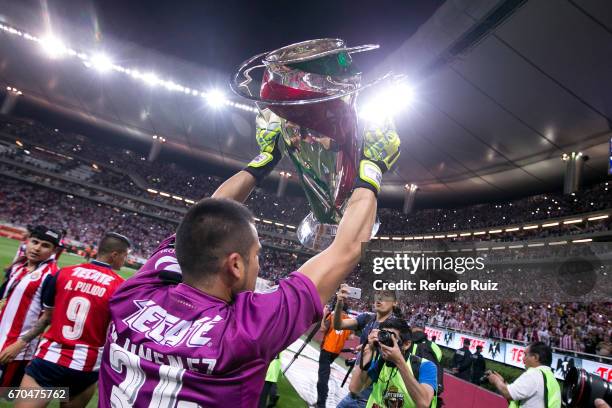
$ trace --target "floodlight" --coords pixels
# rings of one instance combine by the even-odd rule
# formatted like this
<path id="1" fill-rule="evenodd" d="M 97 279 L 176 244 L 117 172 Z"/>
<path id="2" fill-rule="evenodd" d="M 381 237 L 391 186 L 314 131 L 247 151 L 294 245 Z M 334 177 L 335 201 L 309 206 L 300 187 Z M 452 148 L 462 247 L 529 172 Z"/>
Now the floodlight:
<path id="1" fill-rule="evenodd" d="M 102 53 L 99 53 L 94 55 L 91 59 L 91 66 L 96 70 L 103 73 L 109 71 L 112 67 L 112 62 L 107 55 Z"/>
<path id="2" fill-rule="evenodd" d="M 392 117 L 410 105 L 414 99 L 414 89 L 407 83 L 402 81 L 400 82 L 394 82 L 381 90 L 378 94 L 374 95 L 369 101 L 365 103 L 363 107 L 359 112 L 360 116 L 367 121 L 374 122 L 382 121 L 387 117 Z"/>
<path id="3" fill-rule="evenodd" d="M 40 44 L 43 49 L 48 56 L 52 58 L 58 58 L 62 56 L 67 52 L 67 48 L 59 39 L 53 36 L 48 36 L 41 39 Z"/>
<path id="4" fill-rule="evenodd" d="M 219 90 L 213 90 L 205 94 L 205 99 L 206 97 L 207 102 L 211 107 L 218 108 L 226 104 L 227 100 L 223 92 Z"/>

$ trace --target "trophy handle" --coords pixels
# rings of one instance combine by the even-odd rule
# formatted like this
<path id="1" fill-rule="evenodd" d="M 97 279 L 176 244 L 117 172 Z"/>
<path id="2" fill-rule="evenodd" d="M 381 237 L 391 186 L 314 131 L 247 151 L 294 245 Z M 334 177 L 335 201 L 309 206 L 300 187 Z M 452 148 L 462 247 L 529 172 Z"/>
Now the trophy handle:
<path id="1" fill-rule="evenodd" d="M 231 90 L 237 95 L 243 98 L 259 104 L 282 106 L 293 106 L 313 104 L 325 102 L 345 97 L 354 94 L 374 85 L 390 77 L 393 74 L 390 72 L 365 84 L 358 88 L 334 94 L 311 99 L 293 100 L 283 100 L 267 99 L 252 95 L 248 87 L 252 80 L 250 73 L 253 69 L 266 67 L 262 64 L 249 67 L 258 59 L 269 54 L 266 52 L 254 56 L 244 61 L 239 67 L 238 71 L 234 74 L 230 83 Z M 362 52 L 372 48 L 365 48 L 354 52 Z M 370 45 L 360 47 L 371 47 Z"/>

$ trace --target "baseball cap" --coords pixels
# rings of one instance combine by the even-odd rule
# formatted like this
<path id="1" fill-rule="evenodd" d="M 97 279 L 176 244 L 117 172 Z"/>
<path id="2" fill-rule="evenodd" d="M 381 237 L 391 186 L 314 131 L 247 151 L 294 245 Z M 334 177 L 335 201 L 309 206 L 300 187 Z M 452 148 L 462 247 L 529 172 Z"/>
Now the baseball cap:
<path id="1" fill-rule="evenodd" d="M 52 243 L 54 246 L 58 246 L 60 244 L 61 234 L 60 232 L 54 230 L 47 227 L 43 225 L 38 225 L 33 227 L 30 233 L 31 237 L 35 238 Z"/>

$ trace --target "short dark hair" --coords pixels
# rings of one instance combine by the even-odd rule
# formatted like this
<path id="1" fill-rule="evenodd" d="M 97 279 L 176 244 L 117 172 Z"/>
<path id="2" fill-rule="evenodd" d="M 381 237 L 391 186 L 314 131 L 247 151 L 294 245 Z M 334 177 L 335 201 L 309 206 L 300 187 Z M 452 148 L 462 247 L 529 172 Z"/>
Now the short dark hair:
<path id="1" fill-rule="evenodd" d="M 380 323 L 379 328 L 380 330 L 389 329 L 395 329 L 399 331 L 402 342 L 412 340 L 411 330 L 408 324 L 405 319 L 393 317 L 389 317 L 384 321 Z"/>
<path id="2" fill-rule="evenodd" d="M 253 214 L 243 205 L 233 200 L 208 198 L 201 201 L 190 208 L 177 229 L 175 245 L 176 255 L 182 272 L 185 277 L 189 276 L 198 281 L 205 279 L 217 273 L 222 259 L 231 252 L 238 252 L 245 260 L 248 260 L 248 253 L 254 242 L 251 226 L 254 221 Z"/>
<path id="3" fill-rule="evenodd" d="M 98 248 L 98 255 L 104 255 L 109 254 L 116 251 L 118 252 L 127 251 L 131 247 L 131 243 L 128 238 L 120 234 L 113 232 L 107 232 L 102 238 L 99 243 Z"/>
<path id="4" fill-rule="evenodd" d="M 540 364 L 551 367 L 552 361 L 552 350 L 546 343 L 539 341 L 529 344 L 529 349 L 530 353 L 538 356 Z"/>

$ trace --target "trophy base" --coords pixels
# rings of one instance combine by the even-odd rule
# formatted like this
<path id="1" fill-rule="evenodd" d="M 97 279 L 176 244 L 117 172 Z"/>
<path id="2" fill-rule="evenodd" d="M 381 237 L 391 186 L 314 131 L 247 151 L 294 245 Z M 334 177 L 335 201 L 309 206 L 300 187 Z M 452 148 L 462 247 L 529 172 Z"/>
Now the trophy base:
<path id="1" fill-rule="evenodd" d="M 326 224 L 319 221 L 315 218 L 311 211 L 301 222 L 298 227 L 296 233 L 299 240 L 302 245 L 307 248 L 316 251 L 321 251 L 328 247 L 333 241 L 336 235 L 338 228 L 338 224 Z M 380 226 L 380 223 L 377 216 L 374 224 L 371 237 L 375 236 Z"/>

